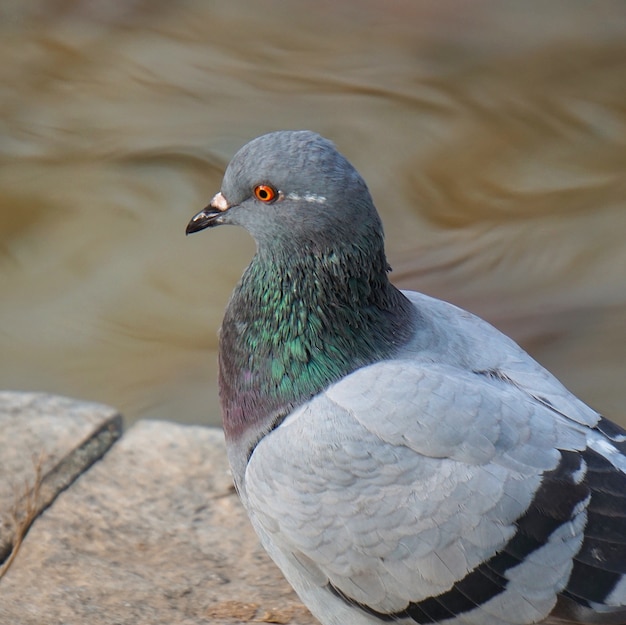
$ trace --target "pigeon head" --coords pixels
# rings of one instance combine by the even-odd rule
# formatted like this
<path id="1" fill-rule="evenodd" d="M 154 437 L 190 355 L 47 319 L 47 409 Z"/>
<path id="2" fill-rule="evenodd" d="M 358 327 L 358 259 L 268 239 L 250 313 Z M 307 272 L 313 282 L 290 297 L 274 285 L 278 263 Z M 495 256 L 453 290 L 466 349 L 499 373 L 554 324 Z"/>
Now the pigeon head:
<path id="1" fill-rule="evenodd" d="M 382 226 L 365 182 L 348 160 L 337 151 L 331 142 L 311 131 L 280 131 L 267 134 L 252 140 L 238 151 L 226 169 L 221 190 L 206 208 L 193 217 L 187 228 L 187 234 L 209 227 L 225 224 L 244 226 L 255 239 L 259 249 L 316 249 L 360 238 L 359 235 L 375 239 L 382 236 Z"/>

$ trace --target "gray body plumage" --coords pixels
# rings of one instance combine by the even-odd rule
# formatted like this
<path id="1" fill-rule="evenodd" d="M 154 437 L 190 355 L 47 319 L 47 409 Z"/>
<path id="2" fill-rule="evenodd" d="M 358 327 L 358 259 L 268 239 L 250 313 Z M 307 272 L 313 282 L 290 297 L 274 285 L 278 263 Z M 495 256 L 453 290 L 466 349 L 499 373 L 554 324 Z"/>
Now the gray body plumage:
<path id="1" fill-rule="evenodd" d="M 390 286 L 390 295 L 371 304 L 386 312 L 379 318 L 392 329 L 386 334 L 376 328 L 377 318 L 356 329 L 364 333 L 359 363 L 305 386 L 291 388 L 267 402 L 265 395 L 275 390 L 269 378 L 259 377 L 261 392 L 237 406 L 238 381 L 254 374 L 246 363 L 228 356 L 244 345 L 249 322 L 231 337 L 228 352 L 221 355 L 221 380 L 229 457 L 240 497 L 264 546 L 311 611 L 325 625 L 372 625 L 386 622 L 503 625 L 551 622 L 626 624 L 626 433 L 577 399 L 518 346 L 487 323 L 454 306 L 417 293 L 405 292 L 403 297 Z M 263 136 L 237 155 L 227 171 L 221 199 L 192 220 L 189 232 L 218 223 L 239 223 L 253 232 L 259 249 L 251 267 L 269 253 L 279 272 L 294 267 L 275 251 L 288 246 L 290 256 L 341 247 L 350 237 L 373 242 L 367 228 L 381 229 L 363 181 L 329 143 L 310 133 L 284 133 Z M 249 200 L 252 187 L 271 182 L 287 201 L 267 205 Z M 245 276 L 230 304 L 224 324 L 237 324 Z M 325 280 L 323 266 L 303 280 Z M 279 243 L 290 231 L 298 244 Z M 274 314 L 279 309 L 266 311 L 258 303 L 257 315 Z M 281 366 L 289 376 L 289 359 L 281 356 Z"/>

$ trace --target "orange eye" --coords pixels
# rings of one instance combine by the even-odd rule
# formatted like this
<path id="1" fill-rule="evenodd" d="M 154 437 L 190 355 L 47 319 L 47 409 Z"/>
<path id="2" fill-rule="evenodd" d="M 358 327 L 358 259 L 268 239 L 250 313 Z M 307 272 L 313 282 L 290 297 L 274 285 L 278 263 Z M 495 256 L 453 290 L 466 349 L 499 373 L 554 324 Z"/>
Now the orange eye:
<path id="1" fill-rule="evenodd" d="M 257 199 L 265 203 L 269 203 L 273 201 L 277 196 L 277 191 L 272 187 L 268 185 L 264 184 L 259 184 L 254 189 L 254 194 Z"/>

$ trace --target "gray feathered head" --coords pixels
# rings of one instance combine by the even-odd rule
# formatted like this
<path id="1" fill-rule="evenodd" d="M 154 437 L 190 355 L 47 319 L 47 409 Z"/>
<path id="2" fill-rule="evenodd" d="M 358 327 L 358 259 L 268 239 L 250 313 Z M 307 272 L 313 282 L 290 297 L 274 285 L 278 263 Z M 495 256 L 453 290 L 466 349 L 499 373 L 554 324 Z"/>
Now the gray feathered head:
<path id="1" fill-rule="evenodd" d="M 336 246 L 345 242 L 365 239 L 376 240 L 382 237 L 382 226 L 365 182 L 348 160 L 338 152 L 330 141 L 311 131 L 278 131 L 261 136 L 249 142 L 236 153 L 226 170 L 221 190 L 206 208 L 193 218 L 187 229 L 187 233 L 222 224 L 235 224 L 245 227 L 256 240 L 259 248 L 282 246 Z"/>

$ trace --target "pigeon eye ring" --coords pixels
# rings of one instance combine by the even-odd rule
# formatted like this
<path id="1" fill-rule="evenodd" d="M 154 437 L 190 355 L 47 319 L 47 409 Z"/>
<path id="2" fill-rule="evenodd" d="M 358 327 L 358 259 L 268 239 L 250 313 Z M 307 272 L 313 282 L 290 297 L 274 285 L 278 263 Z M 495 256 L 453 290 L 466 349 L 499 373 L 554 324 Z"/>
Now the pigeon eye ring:
<path id="1" fill-rule="evenodd" d="M 254 194 L 257 199 L 265 203 L 270 203 L 276 199 L 279 195 L 275 188 L 269 185 L 265 184 L 260 184 L 254 187 Z"/>

